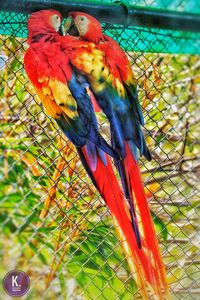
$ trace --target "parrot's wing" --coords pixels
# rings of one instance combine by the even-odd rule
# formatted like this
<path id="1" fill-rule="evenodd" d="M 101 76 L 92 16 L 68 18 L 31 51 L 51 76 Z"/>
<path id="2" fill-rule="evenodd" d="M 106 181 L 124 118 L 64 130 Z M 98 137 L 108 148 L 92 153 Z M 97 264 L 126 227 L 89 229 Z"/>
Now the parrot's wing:
<path id="1" fill-rule="evenodd" d="M 37 93 L 42 102 L 43 105 L 49 116 L 55 119 L 59 118 L 63 113 L 69 118 L 73 119 L 78 117 L 77 105 L 76 101 L 72 95 L 66 82 L 66 78 L 65 73 L 61 74 L 62 70 L 56 62 L 56 56 L 54 62 L 51 62 L 53 56 L 43 55 L 42 48 L 38 50 L 33 48 L 29 48 L 25 54 L 24 61 L 25 67 L 29 78 L 34 86 Z M 71 69 L 69 74 L 71 77 Z"/>
<path id="2" fill-rule="evenodd" d="M 70 53 L 70 61 L 79 71 L 86 75 L 91 87 L 93 93 L 99 105 L 108 118 L 111 124 L 113 134 L 115 137 L 115 148 L 122 157 L 125 151 L 124 144 L 124 139 L 131 142 L 132 151 L 137 159 L 137 147 L 140 151 L 140 155 L 144 155 L 149 161 L 151 157 L 145 142 L 141 128 L 141 124 L 143 124 L 143 120 L 141 108 L 137 96 L 137 91 L 135 81 L 132 75 L 132 71 L 130 67 L 128 59 L 119 46 L 114 41 L 110 46 L 109 42 L 103 42 L 96 45 L 93 43 L 87 43 L 81 40 L 77 40 L 73 45 L 72 50 L 68 49 Z M 112 47 L 115 45 L 116 49 Z"/>
<path id="3" fill-rule="evenodd" d="M 83 76 L 77 75 L 75 71 L 68 65 L 66 69 L 67 59 L 65 59 L 63 63 L 56 64 L 56 62 L 61 62 L 54 57 L 54 63 L 51 61 L 52 57 L 49 58 L 47 54 L 45 56 L 45 60 L 36 50 L 29 48 L 25 55 L 24 62 L 27 73 L 35 88 L 36 92 L 41 100 L 44 107 L 47 112 L 47 114 L 54 118 L 59 126 L 65 134 L 78 148 L 86 145 L 88 141 L 97 146 L 115 158 L 116 154 L 99 133 L 96 118 L 91 101 L 86 89 L 88 85 Z M 40 71 L 42 67 L 44 71 Z"/>
<path id="4" fill-rule="evenodd" d="M 104 35 L 104 37 L 107 43 L 104 44 L 104 50 L 109 59 L 110 64 L 113 64 L 117 69 L 119 73 L 118 76 L 119 76 L 128 96 L 128 98 L 136 113 L 141 125 L 144 125 L 144 120 L 140 103 L 138 99 L 137 86 L 137 84 L 129 61 L 127 56 L 126 55 L 120 47 L 113 39 L 108 36 Z M 111 50 L 112 48 L 112 52 L 111 54 Z"/>

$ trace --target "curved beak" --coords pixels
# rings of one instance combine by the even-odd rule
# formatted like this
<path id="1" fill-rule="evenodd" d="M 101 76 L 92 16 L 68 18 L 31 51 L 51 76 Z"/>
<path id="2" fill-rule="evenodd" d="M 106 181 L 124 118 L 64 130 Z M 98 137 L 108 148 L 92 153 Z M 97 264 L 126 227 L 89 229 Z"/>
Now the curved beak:
<path id="1" fill-rule="evenodd" d="M 79 36 L 79 33 L 76 26 L 74 22 L 74 20 L 72 16 L 68 16 L 67 18 L 63 20 L 63 35 L 65 35 L 69 34 L 75 36 Z"/>
<path id="2" fill-rule="evenodd" d="M 58 32 L 60 35 L 64 35 L 63 26 L 61 22 Z"/>
<path id="3" fill-rule="evenodd" d="M 74 24 L 74 20 L 72 16 L 68 16 L 67 18 L 63 20 L 63 25 L 64 33 L 67 34 L 70 29 Z"/>

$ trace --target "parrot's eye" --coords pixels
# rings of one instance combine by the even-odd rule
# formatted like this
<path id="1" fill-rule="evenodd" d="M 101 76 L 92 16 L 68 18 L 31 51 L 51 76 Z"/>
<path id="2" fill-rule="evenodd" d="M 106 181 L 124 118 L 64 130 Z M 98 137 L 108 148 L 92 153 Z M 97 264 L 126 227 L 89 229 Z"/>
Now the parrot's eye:
<path id="1" fill-rule="evenodd" d="M 85 21 L 87 19 L 83 16 L 82 16 L 80 17 L 79 18 L 80 21 Z"/>
<path id="2" fill-rule="evenodd" d="M 57 15 L 52 16 L 54 17 L 54 19 L 58 21 L 59 19 L 60 21 L 60 17 Z"/>

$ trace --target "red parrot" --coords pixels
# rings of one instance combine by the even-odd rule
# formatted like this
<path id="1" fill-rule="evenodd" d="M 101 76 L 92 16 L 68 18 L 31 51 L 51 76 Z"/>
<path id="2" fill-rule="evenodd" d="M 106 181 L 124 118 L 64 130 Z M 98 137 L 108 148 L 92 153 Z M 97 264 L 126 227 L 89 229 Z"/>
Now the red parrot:
<path id="1" fill-rule="evenodd" d="M 70 12 L 68 20 L 72 17 L 79 34 L 74 40 L 72 44 L 65 45 L 68 50 L 70 62 L 79 72 L 87 78 L 92 92 L 98 105 L 106 115 L 110 123 L 112 147 L 121 159 L 114 157 L 115 162 L 119 172 L 125 195 L 129 203 L 130 213 L 133 227 L 138 248 L 144 248 L 151 265 L 156 271 L 153 277 L 154 287 L 157 291 L 158 295 L 162 300 L 162 290 L 167 298 L 168 296 L 168 289 L 164 265 L 161 257 L 153 223 L 150 211 L 144 190 L 139 167 L 137 149 L 139 149 L 140 155 L 144 155 L 149 160 L 151 160 L 151 156 L 145 141 L 141 127 L 144 123 L 141 106 L 138 99 L 136 82 L 127 56 L 115 41 L 103 33 L 100 23 L 93 17 L 87 14 L 80 12 Z M 137 218 L 139 223 L 140 235 L 137 226 Z M 145 267 L 142 261 L 143 268 Z"/>
<path id="2" fill-rule="evenodd" d="M 138 277 L 138 283 L 142 290 L 145 299 L 147 299 L 146 285 L 145 278 L 155 290 L 155 278 L 157 273 L 156 269 L 157 265 L 153 265 L 144 249 L 140 249 L 137 244 L 137 240 L 132 223 L 126 209 L 126 202 L 117 180 L 113 171 L 109 156 L 114 157 L 115 160 L 119 160 L 119 155 L 110 147 L 99 133 L 95 113 L 91 101 L 92 92 L 89 91 L 89 84 L 87 78 L 81 74 L 73 64 L 73 60 L 70 56 L 74 46 L 80 40 L 70 36 L 62 36 L 59 34 L 62 18 L 59 12 L 52 10 L 44 10 L 33 13 L 28 20 L 28 41 L 29 47 L 25 54 L 24 61 L 25 70 L 37 93 L 48 115 L 53 118 L 64 133 L 75 146 L 85 169 L 113 215 L 117 221 L 132 252 Z"/>

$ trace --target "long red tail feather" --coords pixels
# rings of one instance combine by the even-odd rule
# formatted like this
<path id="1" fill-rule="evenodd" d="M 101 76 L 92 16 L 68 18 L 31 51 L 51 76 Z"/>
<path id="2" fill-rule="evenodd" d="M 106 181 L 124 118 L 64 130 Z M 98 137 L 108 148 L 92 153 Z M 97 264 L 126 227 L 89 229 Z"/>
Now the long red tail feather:
<path id="1" fill-rule="evenodd" d="M 134 205 L 136 208 L 137 214 L 139 217 L 139 229 L 142 236 L 142 248 L 144 248 L 151 263 L 154 267 L 155 272 L 153 280 L 154 282 L 156 291 L 160 299 L 167 299 L 162 297 L 163 293 L 169 299 L 168 287 L 166 277 L 165 268 L 160 254 L 159 247 L 150 211 L 146 197 L 139 167 L 137 162 L 134 158 L 128 143 L 125 143 L 126 149 L 126 158 L 124 159 L 124 163 L 126 172 L 126 176 L 128 180 L 131 187 L 135 202 Z"/>
<path id="2" fill-rule="evenodd" d="M 136 273 L 137 278 L 137 282 L 140 288 L 143 295 L 143 299 L 149 299 L 147 290 L 147 281 L 154 291 L 156 291 L 158 282 L 160 284 L 159 276 L 161 275 L 156 275 L 162 273 L 163 267 L 160 261 L 156 255 L 155 250 L 157 246 L 153 247 L 154 242 L 150 243 L 151 237 L 150 235 L 146 240 L 144 248 L 140 249 L 138 247 L 136 239 L 131 222 L 126 210 L 125 205 L 125 200 L 121 190 L 118 182 L 116 178 L 110 161 L 108 156 L 106 155 L 107 163 L 106 167 L 99 156 L 98 159 L 97 166 L 95 171 L 91 171 L 97 187 L 102 197 L 106 203 L 110 210 L 112 215 L 114 216 L 118 223 L 131 250 L 134 262 Z M 152 255 L 156 257 L 155 264 L 153 263 L 150 254 L 144 249 L 147 248 L 148 250 L 148 245 L 150 245 L 150 250 L 152 253 Z M 86 151 L 83 146 L 82 152 L 87 163 L 89 166 L 89 159 Z M 145 220 L 149 219 L 150 216 L 145 214 Z M 152 230 L 148 229 L 149 235 Z M 159 266 L 159 270 L 155 269 Z M 164 274 L 163 276 L 163 282 L 164 280 Z M 155 232 L 153 238 L 154 240 Z M 144 214 L 142 211 L 142 215 Z"/>

